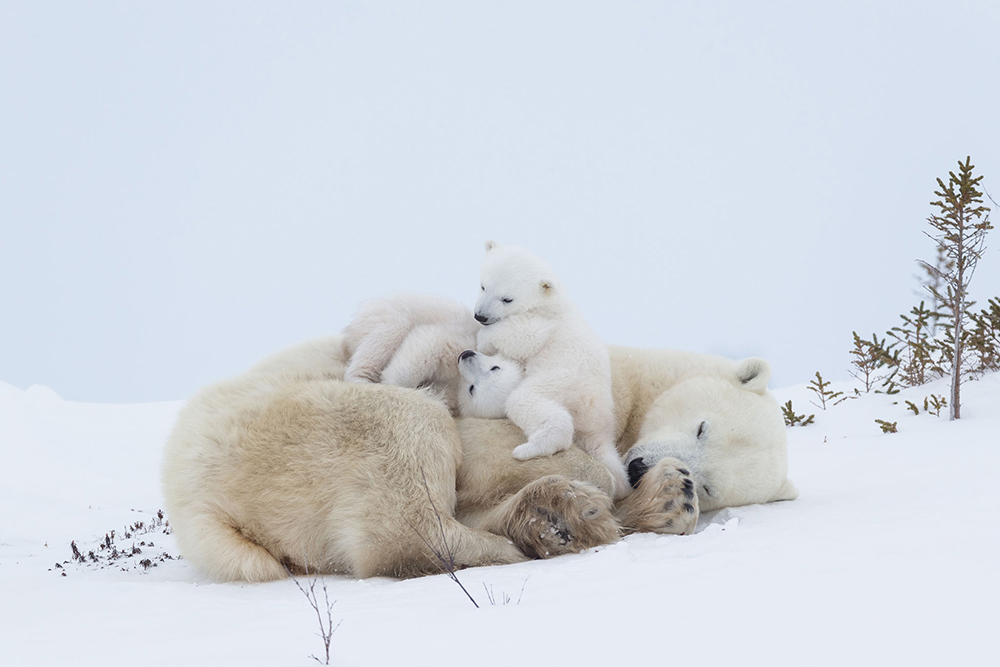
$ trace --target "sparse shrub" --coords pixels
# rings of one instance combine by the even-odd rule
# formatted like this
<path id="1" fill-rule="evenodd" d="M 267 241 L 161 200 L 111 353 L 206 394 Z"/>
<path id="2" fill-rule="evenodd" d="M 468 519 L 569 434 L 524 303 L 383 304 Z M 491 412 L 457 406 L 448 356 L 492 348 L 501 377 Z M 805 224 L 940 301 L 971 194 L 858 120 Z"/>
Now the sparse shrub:
<path id="1" fill-rule="evenodd" d="M 125 571 L 141 569 L 145 571 L 169 560 L 179 560 L 180 556 L 171 554 L 156 545 L 152 538 L 157 534 L 170 535 L 171 529 L 161 509 L 149 519 L 137 521 L 124 527 L 121 531 L 112 530 L 106 533 L 95 548 L 83 552 L 74 540 L 70 542 L 71 559 L 56 563 L 54 569 L 60 571 L 61 576 L 66 576 L 66 565 L 74 563 L 78 566 L 103 569 L 113 567 Z"/>

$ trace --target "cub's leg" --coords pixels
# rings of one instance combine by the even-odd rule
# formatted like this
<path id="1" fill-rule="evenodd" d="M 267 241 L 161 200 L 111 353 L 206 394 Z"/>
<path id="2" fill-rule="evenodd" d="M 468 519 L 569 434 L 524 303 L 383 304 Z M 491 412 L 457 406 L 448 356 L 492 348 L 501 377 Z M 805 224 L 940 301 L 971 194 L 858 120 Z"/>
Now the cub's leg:
<path id="1" fill-rule="evenodd" d="M 349 356 L 344 378 L 346 382 L 361 383 L 379 383 L 382 373 L 412 329 L 412 323 L 402 320 L 388 322 L 382 322 L 363 334 L 353 350 L 349 349 L 351 345 L 347 340 L 357 338 L 358 334 L 352 331 L 345 331 L 345 342 L 344 347 Z"/>
<path id="2" fill-rule="evenodd" d="M 578 432 L 577 443 L 584 451 L 607 467 L 613 478 L 614 489 L 612 495 L 615 500 L 619 500 L 629 494 L 631 490 L 626 469 L 621 457 L 613 443 L 613 437 L 610 429 L 601 429 L 596 432 Z"/>
<path id="3" fill-rule="evenodd" d="M 698 498 L 688 468 L 678 459 L 669 457 L 661 460 L 642 476 L 635 490 L 616 504 L 615 513 L 625 533 L 652 532 L 663 534 L 692 534 L 697 523 L 699 512 Z"/>
<path id="4" fill-rule="evenodd" d="M 513 450 L 514 458 L 521 460 L 550 455 L 569 448 L 573 441 L 573 419 L 567 409 L 559 403 L 547 397 L 537 389 L 536 384 L 528 380 L 517 387 L 508 398 L 506 405 L 508 419 L 518 426 L 527 436 L 527 441 Z"/>
<path id="5" fill-rule="evenodd" d="M 516 547 L 529 556 L 540 558 L 547 558 L 568 553 L 576 553 L 595 546 L 612 543 L 620 538 L 619 525 L 612 512 L 612 501 L 605 493 L 585 482 L 574 481 L 562 475 L 550 475 L 534 481 L 492 509 L 460 517 L 464 524 L 509 538 Z"/>

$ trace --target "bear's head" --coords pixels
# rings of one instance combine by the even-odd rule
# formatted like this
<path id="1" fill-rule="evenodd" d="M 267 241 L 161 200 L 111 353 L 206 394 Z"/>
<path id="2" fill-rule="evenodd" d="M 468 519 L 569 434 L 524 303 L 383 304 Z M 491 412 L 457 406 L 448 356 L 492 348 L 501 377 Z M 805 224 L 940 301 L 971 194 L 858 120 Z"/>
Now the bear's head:
<path id="1" fill-rule="evenodd" d="M 519 247 L 498 244 L 492 241 L 486 241 L 486 256 L 481 269 L 481 290 L 475 306 L 475 319 L 484 325 L 489 325 L 511 316 L 556 304 L 561 288 L 552 269 L 540 258 Z"/>
<path id="2" fill-rule="evenodd" d="M 777 403 L 766 390 L 771 368 L 763 358 L 749 358 L 739 363 L 732 377 L 700 376 L 682 381 L 659 396 L 648 411 L 636 443 L 624 456 L 630 479 L 634 486 L 646 471 L 664 457 L 676 457 L 689 467 L 697 489 L 701 512 L 718 508 L 793 499 L 799 494 L 787 476 L 787 445 L 784 421 Z"/>
<path id="3" fill-rule="evenodd" d="M 461 380 L 458 391 L 459 412 L 461 416 L 496 419 L 506 417 L 505 405 L 508 396 L 523 378 L 523 370 L 520 364 L 504 357 L 484 355 L 471 350 L 465 350 L 460 354 L 458 363 Z"/>

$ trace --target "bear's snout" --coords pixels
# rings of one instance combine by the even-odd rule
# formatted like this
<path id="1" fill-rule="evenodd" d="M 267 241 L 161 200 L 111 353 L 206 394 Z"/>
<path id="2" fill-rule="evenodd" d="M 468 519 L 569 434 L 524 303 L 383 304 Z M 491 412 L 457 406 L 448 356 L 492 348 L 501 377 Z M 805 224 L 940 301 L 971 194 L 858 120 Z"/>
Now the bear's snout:
<path id="1" fill-rule="evenodd" d="M 468 358 L 475 356 L 477 352 L 470 350 L 466 350 L 461 353 L 459 357 L 459 361 L 462 361 Z"/>
<path id="2" fill-rule="evenodd" d="M 649 467 L 641 456 L 629 462 L 627 469 L 629 482 L 633 488 L 637 487 L 642 476 L 648 471 Z"/>
<path id="3" fill-rule="evenodd" d="M 482 324 L 486 324 L 488 320 L 488 318 L 478 313 L 477 312 L 474 316 L 474 317 L 478 322 Z"/>

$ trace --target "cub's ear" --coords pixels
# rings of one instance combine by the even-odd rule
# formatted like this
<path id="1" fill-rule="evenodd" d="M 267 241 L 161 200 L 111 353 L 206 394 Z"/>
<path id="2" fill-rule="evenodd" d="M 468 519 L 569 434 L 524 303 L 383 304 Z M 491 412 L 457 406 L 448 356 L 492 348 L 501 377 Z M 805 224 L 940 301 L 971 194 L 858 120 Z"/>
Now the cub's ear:
<path id="1" fill-rule="evenodd" d="M 548 279 L 543 279 L 540 284 L 543 294 L 548 295 L 552 294 L 555 290 L 555 281 Z"/>
<path id="2" fill-rule="evenodd" d="M 765 391 L 771 374 L 771 369 L 769 363 L 762 358 L 756 357 L 751 357 L 739 362 L 736 372 L 736 381 L 740 387 L 762 395 Z"/>
<path id="3" fill-rule="evenodd" d="M 488 253 L 493 250 L 496 246 L 497 245 L 495 241 L 491 240 L 487 240 L 485 243 L 485 248 L 487 253 Z"/>
<path id="4" fill-rule="evenodd" d="M 794 500 L 799 496 L 799 492 L 791 480 L 786 477 L 782 485 L 776 495 L 771 498 L 769 502 L 788 500 Z"/>

